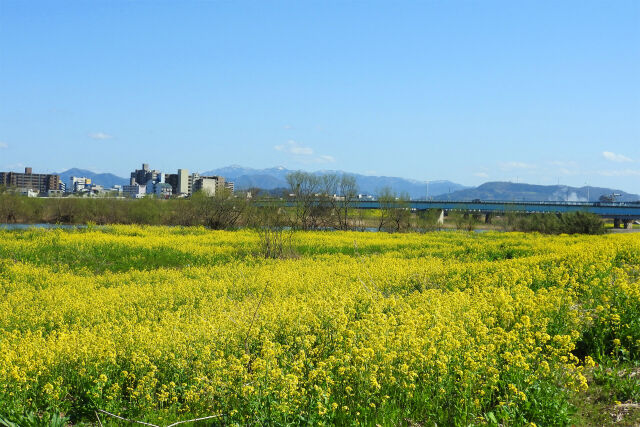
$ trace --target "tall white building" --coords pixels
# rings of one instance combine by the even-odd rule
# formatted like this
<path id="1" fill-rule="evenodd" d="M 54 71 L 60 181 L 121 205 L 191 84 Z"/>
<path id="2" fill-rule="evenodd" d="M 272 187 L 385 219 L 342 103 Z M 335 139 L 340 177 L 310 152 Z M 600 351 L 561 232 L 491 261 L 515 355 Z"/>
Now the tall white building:
<path id="1" fill-rule="evenodd" d="M 178 169 L 178 178 L 177 193 L 180 195 L 186 195 L 191 193 L 190 189 L 189 176 L 189 171 L 186 169 Z"/>

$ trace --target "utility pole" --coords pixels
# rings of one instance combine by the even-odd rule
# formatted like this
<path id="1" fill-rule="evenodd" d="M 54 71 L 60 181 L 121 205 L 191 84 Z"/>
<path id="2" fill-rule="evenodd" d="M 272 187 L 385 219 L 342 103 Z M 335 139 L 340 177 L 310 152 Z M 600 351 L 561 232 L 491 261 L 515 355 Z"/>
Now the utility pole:
<path id="1" fill-rule="evenodd" d="M 590 200 L 589 187 L 587 182 L 585 182 L 585 184 L 587 187 L 587 202 L 591 201 Z"/>

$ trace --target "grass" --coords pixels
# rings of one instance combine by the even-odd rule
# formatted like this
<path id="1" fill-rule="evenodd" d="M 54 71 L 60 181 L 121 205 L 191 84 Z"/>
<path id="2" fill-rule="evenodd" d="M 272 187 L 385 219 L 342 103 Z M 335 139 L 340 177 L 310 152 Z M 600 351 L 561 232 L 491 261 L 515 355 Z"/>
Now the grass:
<path id="1" fill-rule="evenodd" d="M 611 364 L 607 366 L 600 365 L 588 370 L 586 374 L 589 386 L 587 391 L 575 395 L 571 400 L 576 409 L 573 421 L 576 426 L 627 426 L 640 425 L 640 364 L 636 363 L 624 363 L 619 365 Z"/>

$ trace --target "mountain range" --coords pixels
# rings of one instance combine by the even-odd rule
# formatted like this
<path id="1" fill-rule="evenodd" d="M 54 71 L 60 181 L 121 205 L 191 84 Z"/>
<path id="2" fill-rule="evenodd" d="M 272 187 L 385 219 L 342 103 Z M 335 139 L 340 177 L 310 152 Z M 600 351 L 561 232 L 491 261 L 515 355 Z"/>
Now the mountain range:
<path id="1" fill-rule="evenodd" d="M 407 193 L 413 199 L 425 198 L 428 190 L 429 195 L 437 195 L 470 188 L 447 180 L 430 181 L 427 188 L 427 182 L 396 177 L 372 176 L 350 173 L 348 174 L 355 177 L 360 193 L 374 195 L 384 188 L 389 187 L 399 193 Z M 234 182 L 235 188 L 246 189 L 254 187 L 266 190 L 283 189 L 289 188 L 285 176 L 294 171 L 281 167 L 277 167 L 265 169 L 253 169 L 234 165 L 204 172 L 203 175 L 217 175 L 222 176 L 226 179 Z M 323 170 L 323 171 L 312 172 L 317 175 L 321 175 L 333 173 L 342 174 L 344 171 Z"/>
<path id="2" fill-rule="evenodd" d="M 61 181 L 67 185 L 69 184 L 69 180 L 72 176 L 90 178 L 93 183 L 104 186 L 104 188 L 111 188 L 115 185 L 125 185 L 129 184 L 129 179 L 120 177 L 110 173 L 98 173 L 88 170 L 75 168 L 59 173 Z"/>
<path id="3" fill-rule="evenodd" d="M 398 193 L 407 193 L 413 199 L 423 199 L 427 197 L 440 200 L 475 200 L 540 201 L 588 201 L 597 201 L 600 196 L 615 193 L 620 194 L 616 200 L 621 201 L 640 201 L 640 195 L 632 194 L 619 190 L 597 187 L 573 187 L 558 185 L 548 186 L 506 182 L 489 182 L 476 187 L 469 187 L 446 180 L 428 182 L 396 177 L 372 176 L 357 174 L 349 174 L 356 177 L 360 193 L 375 195 L 383 188 L 389 187 Z M 251 188 L 257 188 L 274 191 L 287 189 L 286 176 L 293 171 L 283 167 L 276 167 L 264 169 L 255 169 L 235 165 L 205 171 L 201 175 L 217 175 L 234 182 L 236 190 L 245 190 Z M 127 185 L 129 180 L 110 173 L 96 173 L 88 170 L 73 168 L 59 174 L 63 183 L 68 183 L 71 176 L 75 176 L 91 178 L 93 182 L 109 188 L 115 185 Z M 319 175 L 344 172 L 324 170 L 312 173 Z"/>
<path id="4" fill-rule="evenodd" d="M 472 200 L 477 199 L 484 200 L 517 201 L 597 201 L 602 196 L 617 193 L 616 201 L 627 202 L 640 200 L 640 195 L 627 193 L 623 191 L 607 188 L 586 186 L 582 187 L 574 187 L 559 185 L 535 185 L 522 183 L 500 182 L 488 182 L 477 187 L 460 190 L 436 198 L 455 200 Z"/>

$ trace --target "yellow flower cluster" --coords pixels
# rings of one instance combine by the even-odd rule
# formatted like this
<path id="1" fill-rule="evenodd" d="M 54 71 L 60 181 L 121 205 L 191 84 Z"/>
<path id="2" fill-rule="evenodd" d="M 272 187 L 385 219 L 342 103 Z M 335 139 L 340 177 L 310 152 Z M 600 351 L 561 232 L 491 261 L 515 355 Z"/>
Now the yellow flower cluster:
<path id="1" fill-rule="evenodd" d="M 514 233 L 441 233 L 397 235 L 349 232 L 311 232 L 295 234 L 291 243 L 299 256 L 276 261 L 259 258 L 260 234 L 249 230 L 229 232 L 190 228 L 115 226 L 101 229 L 68 231 L 54 230 L 0 231 L 0 406 L 16 411 L 50 408 L 77 415 L 100 409 L 148 421 L 222 414 L 228 423 L 342 423 L 387 424 L 396 420 L 433 421 L 443 424 L 483 423 L 488 415 L 519 424 L 549 422 L 554 400 L 587 386 L 582 370 L 585 362 L 624 345 L 631 352 L 640 350 L 640 331 L 630 329 L 629 317 L 640 313 L 640 286 L 633 268 L 640 260 L 640 236 L 548 236 Z"/>

